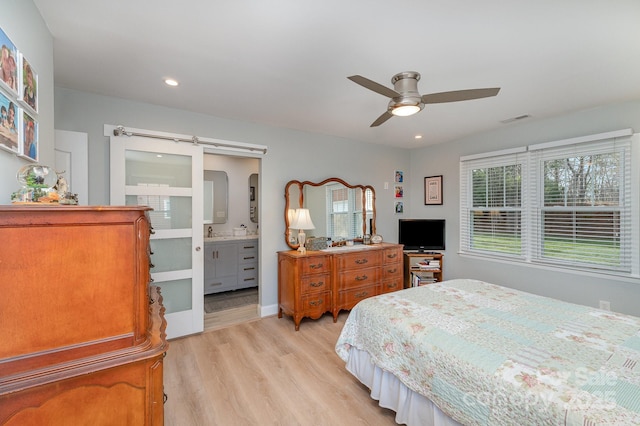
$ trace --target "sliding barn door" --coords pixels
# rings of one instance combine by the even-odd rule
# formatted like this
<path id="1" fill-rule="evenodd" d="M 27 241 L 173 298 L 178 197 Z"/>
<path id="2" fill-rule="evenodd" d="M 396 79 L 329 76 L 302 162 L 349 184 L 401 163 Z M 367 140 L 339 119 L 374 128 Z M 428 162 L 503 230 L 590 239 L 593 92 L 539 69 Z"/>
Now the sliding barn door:
<path id="1" fill-rule="evenodd" d="M 174 338 L 203 331 L 204 321 L 203 294 L 203 147 L 191 144 L 136 136 L 111 136 L 110 141 L 111 205 L 144 205 L 154 208 L 150 213 L 151 224 L 154 232 L 151 236 L 151 275 L 155 285 L 160 286 L 166 311 L 167 337 Z"/>

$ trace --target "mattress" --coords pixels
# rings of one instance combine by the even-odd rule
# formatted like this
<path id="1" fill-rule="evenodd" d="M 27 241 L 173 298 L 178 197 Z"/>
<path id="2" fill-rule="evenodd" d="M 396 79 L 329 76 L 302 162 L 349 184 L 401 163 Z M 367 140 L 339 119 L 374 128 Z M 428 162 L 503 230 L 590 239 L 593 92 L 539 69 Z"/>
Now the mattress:
<path id="1" fill-rule="evenodd" d="M 442 415 L 465 425 L 498 424 L 564 424 L 587 425 L 614 424 L 640 424 L 640 318 L 600 310 L 543 297 L 475 280 L 452 280 L 364 299 L 353 308 L 337 341 L 336 350 L 351 372 L 372 390 L 372 397 L 379 399 L 381 405 L 396 410 L 398 423 L 423 424 L 421 418 L 413 421 L 410 412 L 418 408 L 404 409 L 405 402 L 389 404 L 390 387 L 400 384 L 411 393 L 409 405 L 433 405 Z M 395 377 L 382 383 L 368 379 L 366 374 L 381 374 Z M 373 373 L 362 373 L 368 363 Z"/>

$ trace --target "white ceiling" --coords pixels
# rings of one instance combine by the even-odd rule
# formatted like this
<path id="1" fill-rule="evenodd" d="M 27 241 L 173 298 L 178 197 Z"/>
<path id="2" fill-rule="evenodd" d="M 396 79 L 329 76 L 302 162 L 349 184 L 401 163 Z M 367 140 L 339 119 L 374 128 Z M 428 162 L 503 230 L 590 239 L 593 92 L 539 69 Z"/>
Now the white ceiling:
<path id="1" fill-rule="evenodd" d="M 529 113 L 533 120 L 605 104 L 640 99 L 640 0 L 399 0 L 395 1 L 367 0 L 178 0 L 34 0 L 54 38 L 55 85 L 222 117 L 400 147 L 415 147 L 439 143 L 506 125 L 500 121 Z M 357 73 L 392 88 L 392 75 L 409 70 L 421 72 L 420 94 L 481 87 L 502 87 L 498 97 L 428 106 L 412 117 L 395 117 L 379 127 L 368 127 L 386 108 L 389 99 L 349 81 L 346 77 Z M 162 80 L 169 76 L 181 82 L 177 89 L 166 86 Z M 413 139 L 416 134 L 424 135 L 420 142 Z"/>

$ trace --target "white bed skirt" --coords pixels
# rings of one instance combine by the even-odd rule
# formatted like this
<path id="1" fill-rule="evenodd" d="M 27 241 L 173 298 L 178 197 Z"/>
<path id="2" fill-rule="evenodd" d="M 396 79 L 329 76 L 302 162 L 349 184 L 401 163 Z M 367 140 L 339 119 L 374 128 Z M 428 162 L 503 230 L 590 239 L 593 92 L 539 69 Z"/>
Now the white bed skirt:
<path id="1" fill-rule="evenodd" d="M 376 366 L 371 360 L 367 352 L 351 347 L 349 351 L 349 358 L 345 368 L 371 390 L 371 397 L 379 402 L 379 406 L 396 411 L 395 423 L 411 426 L 461 426 L 461 424 L 449 417 L 427 398 L 411 390 L 392 374 Z"/>

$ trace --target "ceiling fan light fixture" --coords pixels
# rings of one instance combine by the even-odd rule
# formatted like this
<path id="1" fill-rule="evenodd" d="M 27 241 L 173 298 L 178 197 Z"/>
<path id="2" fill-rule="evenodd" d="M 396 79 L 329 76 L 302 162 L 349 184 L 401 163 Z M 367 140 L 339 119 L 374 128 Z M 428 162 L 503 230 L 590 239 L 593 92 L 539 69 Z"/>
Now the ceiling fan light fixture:
<path id="1" fill-rule="evenodd" d="M 415 114 L 421 110 L 420 106 L 418 105 L 400 105 L 392 108 L 390 112 L 394 115 L 397 116 L 409 116 Z"/>

